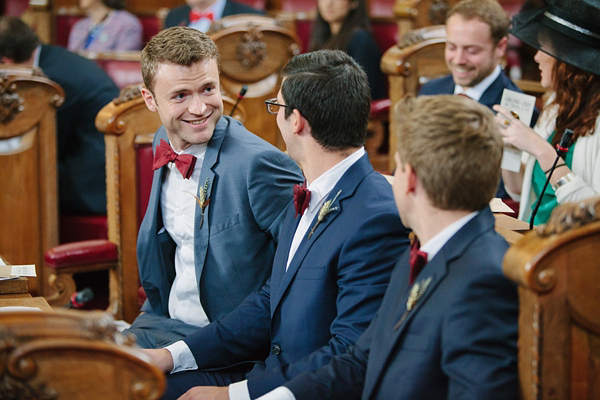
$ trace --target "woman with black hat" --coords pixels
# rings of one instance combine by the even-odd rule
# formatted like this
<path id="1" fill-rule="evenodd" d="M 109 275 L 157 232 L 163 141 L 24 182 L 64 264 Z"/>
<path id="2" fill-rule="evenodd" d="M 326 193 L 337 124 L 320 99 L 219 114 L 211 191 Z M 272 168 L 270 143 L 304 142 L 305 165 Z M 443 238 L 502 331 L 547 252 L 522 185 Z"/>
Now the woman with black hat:
<path id="1" fill-rule="evenodd" d="M 529 221 L 532 208 L 540 193 L 557 155 L 555 148 L 566 128 L 574 131 L 573 143 L 566 155 L 558 163 L 534 220 L 535 225 L 545 223 L 556 205 L 564 202 L 577 201 L 600 195 L 600 0 L 539 0 L 526 2 L 519 14 L 514 17 L 512 34 L 526 43 L 538 49 L 534 59 L 539 65 L 542 86 L 553 90 L 546 100 L 542 114 L 533 130 L 521 122 L 506 109 L 498 105 L 494 106 L 505 143 L 524 151 L 525 165 L 518 174 L 503 169 L 503 178 L 508 192 L 521 196 L 519 218 Z"/>

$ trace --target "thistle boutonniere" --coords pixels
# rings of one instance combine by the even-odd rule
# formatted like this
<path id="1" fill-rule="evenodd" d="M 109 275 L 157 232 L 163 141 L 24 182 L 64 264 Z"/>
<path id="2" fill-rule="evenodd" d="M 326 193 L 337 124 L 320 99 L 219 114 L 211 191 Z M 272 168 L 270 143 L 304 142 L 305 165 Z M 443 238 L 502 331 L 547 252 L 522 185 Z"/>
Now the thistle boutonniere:
<path id="1" fill-rule="evenodd" d="M 205 211 L 210 202 L 210 197 L 207 198 L 207 195 L 209 187 L 209 179 L 207 178 L 204 186 L 200 188 L 199 192 L 199 196 L 194 195 L 193 193 L 187 192 L 194 196 L 198 205 L 201 209 L 201 216 L 199 225 L 199 229 L 202 229 Z"/>
<path id="2" fill-rule="evenodd" d="M 340 194 L 342 190 L 339 190 L 333 199 L 327 200 L 321 207 L 318 214 L 317 221 L 309 233 L 307 240 L 309 240 L 313 234 L 315 230 L 319 224 L 330 212 L 338 210 L 338 207 L 332 207 L 332 205 L 336 200 Z"/>
<path id="3" fill-rule="evenodd" d="M 414 284 L 411 289 L 409 295 L 406 305 L 406 310 L 398 322 L 394 327 L 394 331 L 398 330 L 408 315 L 409 312 L 414 308 L 417 303 L 422 297 L 426 291 L 432 279 L 430 276 L 426 280 L 422 280 Z"/>

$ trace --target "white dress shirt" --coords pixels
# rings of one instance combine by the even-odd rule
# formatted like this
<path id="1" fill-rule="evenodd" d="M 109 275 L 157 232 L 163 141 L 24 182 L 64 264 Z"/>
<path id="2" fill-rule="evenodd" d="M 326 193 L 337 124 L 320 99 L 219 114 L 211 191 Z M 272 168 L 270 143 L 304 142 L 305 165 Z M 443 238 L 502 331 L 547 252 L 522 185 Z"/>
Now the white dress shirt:
<path id="1" fill-rule="evenodd" d="M 469 97 L 479 102 L 482 95 L 497 78 L 502 71 L 500 66 L 498 64 L 493 72 L 474 87 L 465 87 L 455 84 L 454 93 L 455 95 L 460 94 L 464 94 Z"/>
<path id="2" fill-rule="evenodd" d="M 434 259 L 435 256 L 448 241 L 465 225 L 480 212 L 472 212 L 449 225 L 424 244 L 421 245 L 420 250 L 428 254 L 428 262 Z M 256 400 L 296 400 L 296 399 L 292 392 L 285 386 L 281 386 L 260 397 Z M 238 400 L 236 399 L 230 398 L 232 400 Z"/>
<path id="3" fill-rule="evenodd" d="M 166 166 L 162 185 L 160 202 L 164 227 L 176 245 L 174 262 L 175 270 L 175 278 L 170 291 L 168 305 L 170 317 L 198 327 L 206 326 L 209 321 L 201 304 L 195 265 L 194 248 L 194 234 L 195 214 L 200 211 L 196 199 L 203 159 L 206 149 L 206 144 L 193 145 L 177 154 L 191 154 L 197 157 L 194 171 L 189 179 L 184 178 L 173 162 L 169 162 Z"/>

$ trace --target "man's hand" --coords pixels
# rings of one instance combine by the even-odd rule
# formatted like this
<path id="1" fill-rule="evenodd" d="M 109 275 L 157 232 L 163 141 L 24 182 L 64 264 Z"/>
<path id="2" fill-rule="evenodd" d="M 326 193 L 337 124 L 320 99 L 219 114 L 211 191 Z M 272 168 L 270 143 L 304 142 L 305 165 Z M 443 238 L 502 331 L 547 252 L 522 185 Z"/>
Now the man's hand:
<path id="1" fill-rule="evenodd" d="M 166 349 L 139 349 L 143 352 L 149 356 L 152 360 L 153 364 L 155 364 L 158 368 L 164 372 L 170 372 L 174 366 L 173 359 L 170 352 Z"/>
<path id="2" fill-rule="evenodd" d="M 229 400 L 228 387 L 202 387 L 198 386 L 200 387 L 195 387 L 189 390 L 183 395 L 178 400 Z"/>

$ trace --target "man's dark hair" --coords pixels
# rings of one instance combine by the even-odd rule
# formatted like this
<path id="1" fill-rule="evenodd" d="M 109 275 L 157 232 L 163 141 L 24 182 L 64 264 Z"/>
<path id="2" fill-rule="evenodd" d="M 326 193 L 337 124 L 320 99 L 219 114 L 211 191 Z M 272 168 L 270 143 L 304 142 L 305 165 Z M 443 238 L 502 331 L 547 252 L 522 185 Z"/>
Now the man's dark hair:
<path id="1" fill-rule="evenodd" d="M 34 51 L 39 44 L 39 39 L 31 28 L 18 18 L 7 16 L 0 16 L 0 59 L 5 57 L 16 63 L 22 63 L 30 59 Z"/>
<path id="2" fill-rule="evenodd" d="M 109 8 L 117 10 L 124 10 L 126 5 L 124 0 L 102 0 L 102 3 Z"/>
<path id="3" fill-rule="evenodd" d="M 367 76 L 360 66 L 347 54 L 339 50 L 321 50 L 299 55 L 292 58 L 281 72 L 284 78 L 281 91 L 286 106 L 285 113 L 286 120 L 296 108 L 309 123 L 312 129 L 312 135 L 317 142 L 327 150 L 336 151 L 362 146 L 365 141 L 367 123 L 370 111 L 370 91 Z"/>

